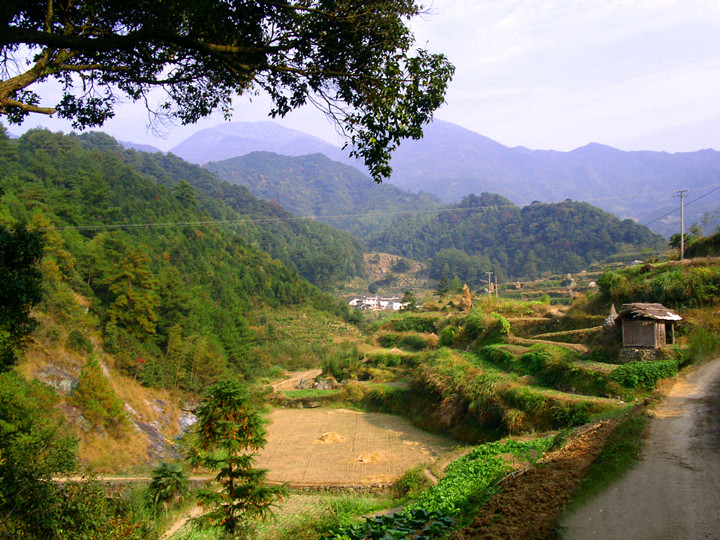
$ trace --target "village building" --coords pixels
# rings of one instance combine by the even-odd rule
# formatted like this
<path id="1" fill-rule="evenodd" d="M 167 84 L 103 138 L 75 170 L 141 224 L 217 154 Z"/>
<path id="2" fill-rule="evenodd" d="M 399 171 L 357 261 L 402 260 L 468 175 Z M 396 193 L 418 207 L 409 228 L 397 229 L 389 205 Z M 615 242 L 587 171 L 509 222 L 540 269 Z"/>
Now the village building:
<path id="1" fill-rule="evenodd" d="M 397 311 L 403 308 L 402 297 L 400 296 L 358 296 L 353 298 L 348 302 L 349 305 L 361 310 L 392 310 Z"/>
<path id="2" fill-rule="evenodd" d="M 674 324 L 683 318 L 661 304 L 647 303 L 633 303 L 623 305 L 615 320 L 615 324 L 621 327 L 623 347 L 628 348 L 637 348 L 658 349 L 675 342 Z"/>

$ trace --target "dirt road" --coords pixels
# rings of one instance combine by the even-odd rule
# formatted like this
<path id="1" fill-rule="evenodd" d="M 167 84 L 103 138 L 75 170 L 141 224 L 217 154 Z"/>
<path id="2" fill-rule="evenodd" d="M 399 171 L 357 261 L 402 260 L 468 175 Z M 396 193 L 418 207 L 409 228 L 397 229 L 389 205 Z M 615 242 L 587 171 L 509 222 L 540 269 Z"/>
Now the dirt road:
<path id="1" fill-rule="evenodd" d="M 569 540 L 594 538 L 603 539 L 650 539 L 654 540 L 687 539 L 720 539 L 720 358 L 702 366 L 672 387 L 663 403 L 657 407 L 650 425 L 650 433 L 640 460 L 629 473 L 589 503 L 561 521 L 560 536 Z"/>

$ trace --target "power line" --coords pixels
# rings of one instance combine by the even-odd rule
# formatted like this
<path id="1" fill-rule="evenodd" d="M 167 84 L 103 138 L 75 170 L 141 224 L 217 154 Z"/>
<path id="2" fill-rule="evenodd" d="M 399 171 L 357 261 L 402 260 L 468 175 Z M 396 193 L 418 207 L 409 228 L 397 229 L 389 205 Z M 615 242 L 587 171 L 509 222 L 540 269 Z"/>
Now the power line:
<path id="1" fill-rule="evenodd" d="M 506 208 L 520 208 L 514 203 L 505 204 L 484 206 L 443 208 L 389 212 L 375 212 L 322 215 L 255 218 L 243 218 L 231 220 L 213 220 L 164 222 L 130 223 L 121 222 L 117 223 L 89 225 L 70 225 L 43 227 L 37 229 L 42 231 L 51 230 L 60 231 L 71 230 L 86 231 L 169 228 L 189 226 L 201 227 L 206 226 L 254 224 L 282 222 L 320 221 L 338 219 L 350 219 L 376 216 L 381 217 L 439 214 L 462 211 L 475 212 Z M 575 201 L 589 203 L 598 201 L 627 198 L 620 195 L 591 198 Z M 646 226 L 662 219 L 676 212 L 675 208 L 657 218 L 642 224 Z M 709 192 L 687 203 L 689 205 L 703 198 L 720 189 L 719 185 Z M 648 193 L 635 196 L 635 199 L 642 198 L 655 197 L 659 193 Z M 720 172 L 715 175 L 720 179 Z M 715 185 L 712 183 L 705 186 Z"/>
<path id="2" fill-rule="evenodd" d="M 677 209 L 674 209 L 653 220 L 644 223 L 641 225 L 647 226 L 668 216 L 677 212 Z M 715 188 L 701 196 L 686 203 L 685 202 L 685 206 L 687 206 L 699 200 L 700 200 L 718 190 L 720 190 L 720 186 L 715 187 Z M 686 192 L 690 190 L 688 190 L 680 190 Z"/>

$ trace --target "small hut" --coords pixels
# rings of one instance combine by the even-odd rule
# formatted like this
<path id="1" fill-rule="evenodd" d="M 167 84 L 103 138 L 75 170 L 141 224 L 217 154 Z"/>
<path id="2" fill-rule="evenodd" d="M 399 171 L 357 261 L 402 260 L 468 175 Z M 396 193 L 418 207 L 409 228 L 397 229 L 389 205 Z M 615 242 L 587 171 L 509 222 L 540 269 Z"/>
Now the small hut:
<path id="1" fill-rule="evenodd" d="M 674 323 L 683 318 L 660 304 L 646 303 L 633 303 L 623 305 L 616 319 L 616 323 L 622 327 L 622 335 L 623 347 L 657 349 L 667 345 L 675 343 Z"/>

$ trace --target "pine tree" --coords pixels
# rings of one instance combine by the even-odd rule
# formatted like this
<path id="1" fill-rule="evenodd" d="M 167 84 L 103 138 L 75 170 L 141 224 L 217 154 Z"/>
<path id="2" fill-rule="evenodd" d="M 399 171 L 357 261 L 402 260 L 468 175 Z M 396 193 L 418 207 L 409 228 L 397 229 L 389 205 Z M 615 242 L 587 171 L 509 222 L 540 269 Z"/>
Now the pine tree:
<path id="1" fill-rule="evenodd" d="M 108 311 L 111 323 L 119 323 L 141 337 L 148 334 L 155 334 L 156 328 L 157 316 L 155 311 L 159 303 L 155 290 L 157 283 L 150 269 L 150 259 L 148 255 L 137 249 L 131 249 L 121 261 L 116 270 L 107 280 L 110 293 L 114 295 L 114 299 Z"/>
<path id="2" fill-rule="evenodd" d="M 122 400 L 118 399 L 102 369 L 97 359 L 92 355 L 81 371 L 77 387 L 71 396 L 70 403 L 82 409 L 83 416 L 96 428 L 107 429 L 113 435 L 120 435 L 129 423 Z"/>
<path id="3" fill-rule="evenodd" d="M 242 536 L 256 521 L 267 516 L 276 500 L 283 494 L 283 488 L 265 485 L 266 470 L 254 468 L 254 454 L 266 445 L 263 417 L 251 403 L 250 396 L 244 385 L 235 380 L 225 379 L 210 387 L 196 412 L 198 420 L 196 427 L 197 440 L 191 451 L 188 459 L 191 466 L 215 470 L 219 469 L 215 480 L 221 485 L 221 489 L 209 488 L 199 494 L 200 502 L 211 510 L 198 518 L 196 524 L 201 527 L 219 527 L 228 538 Z"/>

